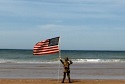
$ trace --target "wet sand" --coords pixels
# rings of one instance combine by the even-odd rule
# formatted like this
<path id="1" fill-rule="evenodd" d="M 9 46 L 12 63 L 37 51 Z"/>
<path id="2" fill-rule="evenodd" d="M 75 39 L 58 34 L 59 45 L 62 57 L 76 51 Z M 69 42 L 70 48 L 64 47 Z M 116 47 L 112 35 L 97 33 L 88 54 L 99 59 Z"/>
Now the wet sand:
<path id="1" fill-rule="evenodd" d="M 59 64 L 53 63 L 34 64 L 26 64 L 8 63 L 1 63 L 0 66 L 0 84 L 60 84 L 62 78 L 63 72 L 63 67 L 60 63 L 60 69 L 59 66 Z M 71 79 L 73 83 L 74 84 L 125 84 L 125 63 L 73 63 L 75 64 L 71 65 Z M 65 82 L 68 83 L 67 78 Z M 58 74 L 58 67 L 59 69 L 59 75 Z M 60 81 L 58 81 L 58 76 L 59 78 Z"/>

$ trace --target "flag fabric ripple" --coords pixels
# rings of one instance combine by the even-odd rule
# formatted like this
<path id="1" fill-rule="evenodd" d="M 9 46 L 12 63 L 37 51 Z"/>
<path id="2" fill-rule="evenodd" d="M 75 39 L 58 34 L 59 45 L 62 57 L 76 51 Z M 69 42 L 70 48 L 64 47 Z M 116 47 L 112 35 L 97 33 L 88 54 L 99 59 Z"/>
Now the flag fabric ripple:
<path id="1" fill-rule="evenodd" d="M 59 45 L 58 47 L 59 39 L 61 37 L 54 37 L 56 38 L 47 39 L 43 41 L 39 42 L 36 44 L 35 45 L 33 51 L 33 55 L 39 55 L 52 54 L 60 52 L 59 51 Z"/>

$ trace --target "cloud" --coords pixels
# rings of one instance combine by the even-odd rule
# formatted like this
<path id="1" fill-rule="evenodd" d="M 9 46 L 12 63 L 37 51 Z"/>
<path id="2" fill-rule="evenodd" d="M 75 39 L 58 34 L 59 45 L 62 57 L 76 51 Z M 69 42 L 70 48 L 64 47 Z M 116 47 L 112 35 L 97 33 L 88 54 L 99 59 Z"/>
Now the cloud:
<path id="1" fill-rule="evenodd" d="M 113 30 L 117 30 L 115 31 L 120 30 L 122 31 L 125 30 L 124 27 L 111 25 L 100 25 L 102 24 L 96 25 L 66 25 L 52 24 L 45 24 L 43 25 L 38 25 L 37 27 L 38 29 L 51 30 L 57 30 L 55 29 L 60 30 L 69 30 L 67 29 L 72 30 L 70 29 L 75 30 L 92 30 L 93 28 L 93 31 L 96 30 L 94 31 L 99 30 L 103 30 L 101 31 L 107 30 L 111 30 L 109 29 Z"/>
<path id="2" fill-rule="evenodd" d="M 68 28 L 68 27 L 64 25 L 52 24 L 47 24 L 43 25 L 39 25 L 38 27 L 41 29 L 48 29 L 46 30 L 50 29 L 48 30 L 59 29 L 63 29 Z"/>
<path id="3" fill-rule="evenodd" d="M 1 39 L 4 39 L 0 42 L 5 45 L 3 47 L 7 44 L 8 46 L 12 44 L 13 45 L 15 44 L 13 39 L 16 39 L 17 42 L 15 47 L 24 46 L 30 46 L 37 41 L 48 38 L 56 36 L 61 36 L 63 40 L 63 45 L 67 45 L 65 47 L 70 45 L 72 47 L 73 46 L 78 48 L 83 46 L 90 45 L 95 46 L 99 44 L 102 48 L 103 43 L 111 44 L 112 41 L 116 42 L 113 44 L 116 44 L 120 42 L 117 41 L 120 41 L 124 42 L 123 45 L 125 43 L 123 40 L 125 36 L 124 32 L 125 32 L 124 26 L 125 26 L 124 21 L 125 23 L 125 9 L 124 11 L 125 5 L 125 0 L 0 0 L 0 30 L 1 28 L 0 35 Z M 79 44 L 79 46 L 74 46 L 74 44 Z M 100 38 L 103 42 L 100 42 Z M 93 43 L 91 45 L 91 42 L 95 42 Z M 115 39 L 115 38 L 119 38 L 119 39 Z M 10 40 L 12 40 L 11 42 L 10 44 Z"/>
<path id="4" fill-rule="evenodd" d="M 117 5 L 119 4 L 123 4 L 125 1 L 121 0 L 117 3 L 119 1 L 115 0 L 116 1 L 110 0 L 103 1 L 97 0 L 65 0 L 59 0 L 61 1 L 55 0 L 51 1 L 49 0 L 45 1 L 37 0 L 33 1 L 35 0 L 11 0 L 13 1 L 6 0 L 4 1 L 2 0 L 0 6 L 0 10 L 4 12 L 3 14 L 9 15 L 12 16 L 18 15 L 19 16 L 33 17 L 50 18 L 61 18 L 59 19 L 66 18 L 87 18 L 85 17 L 92 18 L 92 17 L 99 18 L 110 18 L 118 16 L 109 11 L 111 11 L 118 7 Z M 123 3 L 119 2 L 122 1 Z M 120 5 L 119 5 L 119 6 L 123 7 Z"/>

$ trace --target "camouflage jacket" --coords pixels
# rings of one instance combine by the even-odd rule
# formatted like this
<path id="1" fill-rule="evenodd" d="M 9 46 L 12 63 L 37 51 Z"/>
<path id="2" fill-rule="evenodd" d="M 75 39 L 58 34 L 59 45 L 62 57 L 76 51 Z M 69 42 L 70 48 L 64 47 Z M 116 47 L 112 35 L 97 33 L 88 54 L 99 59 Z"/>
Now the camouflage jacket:
<path id="1" fill-rule="evenodd" d="M 64 72 L 70 72 L 70 64 L 74 63 L 70 60 L 71 61 L 67 60 L 69 61 L 64 61 L 61 59 L 60 58 L 61 63 L 62 63 L 64 68 Z"/>

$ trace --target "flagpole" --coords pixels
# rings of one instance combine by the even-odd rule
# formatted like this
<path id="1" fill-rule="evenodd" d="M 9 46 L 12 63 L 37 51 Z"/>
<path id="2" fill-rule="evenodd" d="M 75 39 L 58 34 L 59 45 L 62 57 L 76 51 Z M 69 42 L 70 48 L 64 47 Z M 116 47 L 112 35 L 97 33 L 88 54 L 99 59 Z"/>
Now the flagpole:
<path id="1" fill-rule="evenodd" d="M 60 72 L 60 61 L 59 61 L 58 71 L 58 82 L 60 78 L 59 79 L 60 74 L 59 76 Z M 59 60 L 60 60 L 61 54 L 60 45 L 60 38 L 59 40 Z"/>

